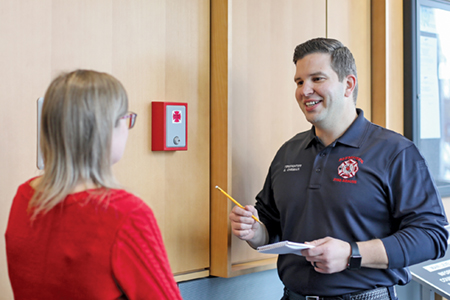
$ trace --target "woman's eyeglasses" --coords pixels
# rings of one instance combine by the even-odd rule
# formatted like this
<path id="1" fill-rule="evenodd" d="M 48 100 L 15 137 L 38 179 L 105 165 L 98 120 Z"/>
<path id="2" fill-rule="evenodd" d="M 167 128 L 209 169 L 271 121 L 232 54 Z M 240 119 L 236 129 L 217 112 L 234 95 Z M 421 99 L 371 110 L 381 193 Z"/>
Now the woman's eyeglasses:
<path id="1" fill-rule="evenodd" d="M 132 112 L 128 112 L 125 116 L 121 117 L 121 119 L 126 119 L 127 121 L 128 129 L 130 129 L 134 127 L 136 120 L 137 114 Z"/>

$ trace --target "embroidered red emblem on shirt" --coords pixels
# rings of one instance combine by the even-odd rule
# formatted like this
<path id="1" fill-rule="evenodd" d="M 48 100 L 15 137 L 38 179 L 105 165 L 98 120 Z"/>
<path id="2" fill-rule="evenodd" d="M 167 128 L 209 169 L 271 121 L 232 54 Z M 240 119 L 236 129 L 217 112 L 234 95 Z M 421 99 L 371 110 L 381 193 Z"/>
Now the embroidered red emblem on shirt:
<path id="1" fill-rule="evenodd" d="M 358 162 L 353 159 L 351 159 L 344 161 L 338 168 L 338 175 L 345 179 L 354 177 L 359 169 L 358 164 Z"/>

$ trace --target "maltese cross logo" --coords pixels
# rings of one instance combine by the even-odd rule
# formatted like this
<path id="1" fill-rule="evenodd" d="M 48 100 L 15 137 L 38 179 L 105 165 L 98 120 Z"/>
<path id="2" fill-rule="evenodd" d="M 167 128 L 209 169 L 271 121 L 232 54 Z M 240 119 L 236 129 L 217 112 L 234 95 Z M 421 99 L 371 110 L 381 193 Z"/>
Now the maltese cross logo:
<path id="1" fill-rule="evenodd" d="M 354 160 L 354 159 L 350 159 L 348 160 L 343 162 L 338 168 L 338 175 L 345 179 L 354 177 L 359 169 L 357 161 Z"/>

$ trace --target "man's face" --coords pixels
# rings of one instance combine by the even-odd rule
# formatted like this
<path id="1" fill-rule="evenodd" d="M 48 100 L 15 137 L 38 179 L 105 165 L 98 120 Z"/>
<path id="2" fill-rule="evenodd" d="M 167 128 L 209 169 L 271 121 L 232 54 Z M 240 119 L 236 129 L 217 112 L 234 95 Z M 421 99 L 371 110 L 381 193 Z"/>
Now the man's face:
<path id="1" fill-rule="evenodd" d="M 336 73 L 331 67 L 331 55 L 323 53 L 313 53 L 306 56 L 296 62 L 296 73 L 294 78 L 297 88 L 295 93 L 296 99 L 307 120 L 318 128 L 323 129 L 333 128 L 339 122 L 345 119 L 344 115 L 352 112 L 347 109 L 352 109 L 348 102 L 353 100 L 345 97 L 346 91 L 346 79 L 340 82 Z"/>

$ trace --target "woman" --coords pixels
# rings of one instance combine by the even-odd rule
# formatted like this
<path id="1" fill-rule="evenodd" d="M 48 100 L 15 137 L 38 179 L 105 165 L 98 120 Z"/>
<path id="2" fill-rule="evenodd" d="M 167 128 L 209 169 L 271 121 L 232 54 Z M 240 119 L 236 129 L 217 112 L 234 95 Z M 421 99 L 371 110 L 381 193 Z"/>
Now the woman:
<path id="1" fill-rule="evenodd" d="M 171 272 L 161 235 L 152 211 L 142 200 L 120 188 L 112 175 L 111 165 L 120 160 L 124 150 L 129 130 L 135 125 L 136 113 L 127 113 L 128 103 L 126 92 L 120 82 L 110 75 L 88 70 L 79 70 L 57 77 L 50 85 L 44 97 L 41 124 L 41 145 L 45 167 L 43 176 L 31 179 L 20 186 L 13 202 L 5 235 L 9 276 L 16 299 L 182 299 Z"/>

